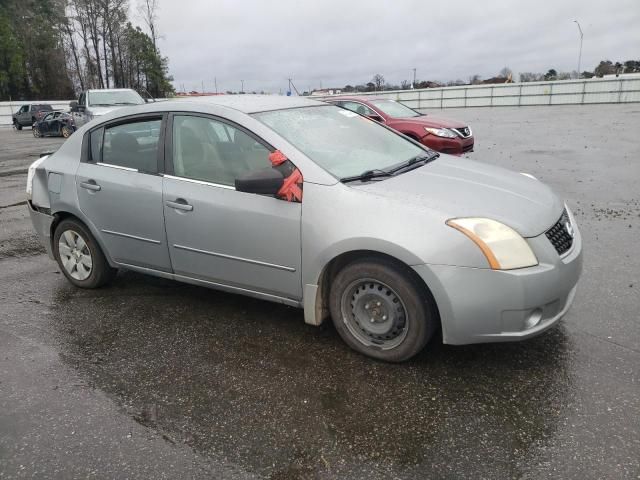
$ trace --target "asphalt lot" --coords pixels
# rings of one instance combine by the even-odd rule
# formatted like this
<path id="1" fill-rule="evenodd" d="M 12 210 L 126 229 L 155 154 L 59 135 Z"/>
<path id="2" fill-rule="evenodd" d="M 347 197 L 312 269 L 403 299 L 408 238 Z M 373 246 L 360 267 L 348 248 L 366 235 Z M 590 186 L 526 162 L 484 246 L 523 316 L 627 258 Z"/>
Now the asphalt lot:
<path id="1" fill-rule="evenodd" d="M 640 141 L 640 105 L 621 105 L 474 109 L 455 109 L 432 113 L 468 121 L 476 137 L 476 151 L 469 157 L 532 174 L 551 185 L 573 208 L 583 235 L 586 263 L 574 305 L 560 325 L 539 337 L 522 343 L 453 347 L 431 342 L 423 354 L 402 365 L 374 362 L 347 349 L 331 325 L 319 329 L 304 324 L 301 310 L 123 271 L 108 288 L 86 292 L 72 287 L 36 242 L 24 203 L 25 168 L 41 152 L 62 139 L 34 139 L 29 131 L 0 130 L 0 478 L 246 478 L 297 479 L 328 478 L 383 479 L 394 478 L 640 478 Z"/>

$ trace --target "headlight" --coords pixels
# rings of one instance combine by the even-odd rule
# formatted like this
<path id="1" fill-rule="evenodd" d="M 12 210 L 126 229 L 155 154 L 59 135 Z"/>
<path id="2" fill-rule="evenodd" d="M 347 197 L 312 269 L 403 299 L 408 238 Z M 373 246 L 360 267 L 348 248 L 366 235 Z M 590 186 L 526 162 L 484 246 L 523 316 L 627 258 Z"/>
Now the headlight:
<path id="1" fill-rule="evenodd" d="M 30 201 L 32 199 L 33 187 L 33 181 L 35 174 L 36 168 L 49 156 L 44 156 L 35 161 L 29 166 L 28 171 L 27 182 L 26 189 L 27 197 Z"/>
<path id="2" fill-rule="evenodd" d="M 425 127 L 425 130 L 429 133 L 430 133 L 439 137 L 450 138 L 456 138 L 457 136 L 455 133 L 450 130 L 446 128 L 437 128 Z"/>
<path id="3" fill-rule="evenodd" d="M 458 218 L 447 220 L 447 224 L 463 233 L 473 241 L 480 249 L 487 259 L 491 268 L 495 270 L 507 270 L 533 266 L 538 264 L 537 258 L 523 237 L 511 228 L 497 221 L 485 218 Z"/>

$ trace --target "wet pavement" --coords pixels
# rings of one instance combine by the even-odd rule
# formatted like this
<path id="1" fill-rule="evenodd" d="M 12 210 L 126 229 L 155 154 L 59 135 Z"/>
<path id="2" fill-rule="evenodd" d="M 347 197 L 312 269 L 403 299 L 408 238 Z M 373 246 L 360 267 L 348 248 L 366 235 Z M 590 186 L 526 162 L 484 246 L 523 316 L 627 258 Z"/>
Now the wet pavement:
<path id="1" fill-rule="evenodd" d="M 0 131 L 0 478 L 269 478 L 274 479 L 375 478 L 640 478 L 640 186 L 639 105 L 542 108 L 451 109 L 435 114 L 468 120 L 474 130 L 478 147 L 471 157 L 534 174 L 564 196 L 576 214 L 584 238 L 585 268 L 573 307 L 559 326 L 535 339 L 521 343 L 452 347 L 433 340 L 419 357 L 398 366 L 376 362 L 348 350 L 330 324 L 318 329 L 304 324 L 302 310 L 122 271 L 110 287 L 89 291 L 73 288 L 37 244 L 23 204 L 24 173 L 1 176 L 3 171 L 18 171 L 31 161 L 30 132 Z M 11 142 L 21 142 L 19 158 L 10 156 Z"/>

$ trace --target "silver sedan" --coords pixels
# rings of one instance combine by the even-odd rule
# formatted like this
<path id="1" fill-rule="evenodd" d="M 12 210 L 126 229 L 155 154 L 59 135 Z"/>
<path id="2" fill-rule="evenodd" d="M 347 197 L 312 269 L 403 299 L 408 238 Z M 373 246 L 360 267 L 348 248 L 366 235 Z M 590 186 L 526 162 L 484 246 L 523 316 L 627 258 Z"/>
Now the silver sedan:
<path id="1" fill-rule="evenodd" d="M 536 335 L 555 324 L 571 306 L 582 267 L 581 237 L 570 209 L 544 184 L 532 177 L 469 160 L 441 155 L 373 121 L 343 109 L 302 98 L 238 96 L 223 96 L 206 99 L 159 102 L 120 110 L 84 125 L 53 154 L 36 161 L 29 169 L 27 191 L 32 222 L 48 252 L 71 283 L 82 288 L 95 288 L 108 283 L 121 268 L 301 307 L 307 324 L 319 325 L 330 316 L 343 340 L 358 352 L 387 361 L 403 361 L 419 353 L 440 328 L 444 343 L 455 344 L 520 340 Z"/>

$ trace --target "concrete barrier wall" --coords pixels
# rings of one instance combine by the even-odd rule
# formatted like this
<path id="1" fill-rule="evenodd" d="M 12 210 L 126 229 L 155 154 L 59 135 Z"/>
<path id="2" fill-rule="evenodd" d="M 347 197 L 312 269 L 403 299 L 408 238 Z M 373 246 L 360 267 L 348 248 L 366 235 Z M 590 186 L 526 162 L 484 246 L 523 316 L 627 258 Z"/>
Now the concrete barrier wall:
<path id="1" fill-rule="evenodd" d="M 69 104 L 71 100 L 37 100 L 39 101 L 23 102 L 0 102 L 0 125 L 12 125 L 12 115 L 24 105 L 29 103 L 46 104 L 50 104 L 54 110 L 60 110 L 69 111 Z"/>
<path id="2" fill-rule="evenodd" d="M 471 85 L 451 87 L 360 93 L 356 95 L 373 95 L 377 97 L 385 97 L 400 101 L 410 107 L 418 109 L 427 108 L 450 108 L 547 105 L 622 103 L 640 102 L 640 78 L 636 76 L 626 78 L 623 76 L 610 78 L 538 82 L 486 85 Z M 315 96 L 312 98 L 329 98 Z"/>

